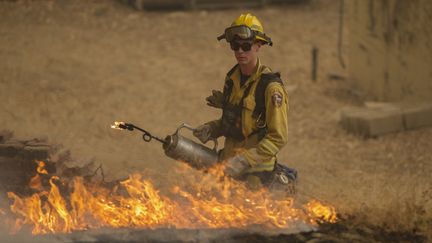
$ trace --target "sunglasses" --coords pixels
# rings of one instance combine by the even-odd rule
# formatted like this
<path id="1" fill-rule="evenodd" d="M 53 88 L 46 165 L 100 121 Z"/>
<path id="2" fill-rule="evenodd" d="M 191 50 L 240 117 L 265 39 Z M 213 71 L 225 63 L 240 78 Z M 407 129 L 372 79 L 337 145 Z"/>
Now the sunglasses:
<path id="1" fill-rule="evenodd" d="M 237 51 L 241 48 L 244 52 L 247 52 L 251 50 L 253 43 L 249 42 L 237 43 L 239 42 L 232 41 L 231 43 L 230 41 L 230 46 L 233 51 Z"/>

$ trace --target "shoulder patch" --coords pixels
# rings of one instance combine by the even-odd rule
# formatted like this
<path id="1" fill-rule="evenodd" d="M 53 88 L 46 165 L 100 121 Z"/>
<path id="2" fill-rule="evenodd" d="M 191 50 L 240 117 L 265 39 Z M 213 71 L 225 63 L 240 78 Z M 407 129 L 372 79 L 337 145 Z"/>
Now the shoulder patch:
<path id="1" fill-rule="evenodd" d="M 272 93 L 273 95 L 274 90 L 270 93 L 268 89 L 267 89 L 270 84 L 276 83 L 283 84 L 282 79 L 281 81 L 279 73 L 262 73 L 259 81 L 256 88 L 255 93 L 256 106 L 252 116 L 257 117 L 261 116 L 265 119 L 266 108 L 265 105 L 266 97 L 271 97 Z M 276 99 L 275 97 L 274 103 L 275 105 L 279 103 L 279 102 L 276 102 L 280 99 Z M 283 98 L 282 93 L 278 90 L 280 98 L 282 98 Z M 282 104 L 283 99 L 280 101 L 281 106 Z"/>
<path id="2" fill-rule="evenodd" d="M 276 91 L 273 91 L 271 98 L 272 96 L 272 102 L 275 107 L 280 107 L 282 104 L 283 99 L 282 95 L 279 91 L 275 90 Z"/>

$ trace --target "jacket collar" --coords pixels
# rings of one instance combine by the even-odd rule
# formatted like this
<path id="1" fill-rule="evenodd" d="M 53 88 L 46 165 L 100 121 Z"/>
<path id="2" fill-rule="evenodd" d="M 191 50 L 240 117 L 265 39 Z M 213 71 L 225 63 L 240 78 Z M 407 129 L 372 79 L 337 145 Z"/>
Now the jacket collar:
<path id="1" fill-rule="evenodd" d="M 260 75 L 264 66 L 261 63 L 259 58 L 258 58 L 256 66 L 253 73 L 251 74 L 249 78 L 245 83 L 243 87 L 246 87 L 251 83 L 256 81 Z M 237 64 L 235 69 L 233 73 L 231 74 L 229 78 L 233 81 L 234 85 L 238 88 L 240 88 L 240 66 Z"/>

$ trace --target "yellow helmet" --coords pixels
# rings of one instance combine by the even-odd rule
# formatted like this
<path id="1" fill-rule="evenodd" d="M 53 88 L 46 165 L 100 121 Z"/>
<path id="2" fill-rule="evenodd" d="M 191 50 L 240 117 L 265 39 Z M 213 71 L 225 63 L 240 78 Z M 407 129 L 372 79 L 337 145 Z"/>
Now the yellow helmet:
<path id="1" fill-rule="evenodd" d="M 234 20 L 230 27 L 226 28 L 223 34 L 216 39 L 220 40 L 225 38 L 227 42 L 230 42 L 236 38 L 245 39 L 256 39 L 261 41 L 272 46 L 272 42 L 270 37 L 266 36 L 264 32 L 263 27 L 261 23 L 256 16 L 249 13 L 245 14 L 241 14 L 238 18 Z"/>

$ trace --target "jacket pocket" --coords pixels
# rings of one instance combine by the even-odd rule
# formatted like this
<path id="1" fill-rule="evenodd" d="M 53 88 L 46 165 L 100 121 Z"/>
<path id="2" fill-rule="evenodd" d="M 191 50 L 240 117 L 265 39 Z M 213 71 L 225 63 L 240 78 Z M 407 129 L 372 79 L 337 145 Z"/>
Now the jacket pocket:
<path id="1" fill-rule="evenodd" d="M 253 96 L 249 96 L 244 99 L 243 103 L 242 122 L 243 133 L 246 137 L 250 135 L 256 127 L 255 120 L 252 116 L 256 104 Z"/>

